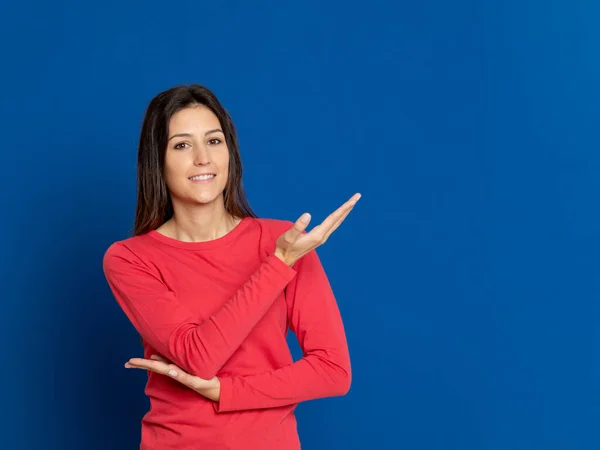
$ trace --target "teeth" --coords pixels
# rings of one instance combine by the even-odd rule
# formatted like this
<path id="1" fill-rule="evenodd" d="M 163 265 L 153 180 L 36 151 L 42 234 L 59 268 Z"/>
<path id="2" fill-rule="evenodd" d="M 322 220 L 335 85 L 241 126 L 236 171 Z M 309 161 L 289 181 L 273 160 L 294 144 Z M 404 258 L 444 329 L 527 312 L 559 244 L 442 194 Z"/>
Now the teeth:
<path id="1" fill-rule="evenodd" d="M 203 175 L 191 177 L 189 179 L 193 181 L 196 180 L 205 180 L 213 178 L 215 175 L 213 174 L 209 174 L 211 175 Z"/>

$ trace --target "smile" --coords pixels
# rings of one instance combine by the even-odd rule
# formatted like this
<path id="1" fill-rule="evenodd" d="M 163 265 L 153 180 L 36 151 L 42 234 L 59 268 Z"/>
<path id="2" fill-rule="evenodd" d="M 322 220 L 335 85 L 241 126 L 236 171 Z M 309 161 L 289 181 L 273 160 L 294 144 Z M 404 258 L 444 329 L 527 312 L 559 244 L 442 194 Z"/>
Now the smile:
<path id="1" fill-rule="evenodd" d="M 189 180 L 195 182 L 206 182 L 211 180 L 217 175 L 213 174 L 208 174 L 204 175 L 196 175 L 198 176 L 189 177 Z"/>

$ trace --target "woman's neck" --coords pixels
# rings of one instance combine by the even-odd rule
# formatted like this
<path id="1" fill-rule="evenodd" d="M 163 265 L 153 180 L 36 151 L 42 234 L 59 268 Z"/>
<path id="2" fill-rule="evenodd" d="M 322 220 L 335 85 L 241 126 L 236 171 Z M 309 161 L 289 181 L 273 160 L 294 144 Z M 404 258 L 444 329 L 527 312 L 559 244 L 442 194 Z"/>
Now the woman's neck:
<path id="1" fill-rule="evenodd" d="M 169 237 L 186 242 L 203 242 L 217 239 L 227 234 L 238 225 L 241 219 L 232 216 L 223 208 L 216 211 L 208 211 L 208 208 L 200 209 L 193 211 L 183 211 L 175 209 L 173 217 L 159 227 L 156 231 Z"/>

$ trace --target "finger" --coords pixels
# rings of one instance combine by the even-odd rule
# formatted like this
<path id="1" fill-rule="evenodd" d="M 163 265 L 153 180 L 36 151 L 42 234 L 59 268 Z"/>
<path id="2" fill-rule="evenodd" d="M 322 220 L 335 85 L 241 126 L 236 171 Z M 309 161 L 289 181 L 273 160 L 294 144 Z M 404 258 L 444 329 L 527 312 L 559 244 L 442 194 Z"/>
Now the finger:
<path id="1" fill-rule="evenodd" d="M 199 389 L 208 381 L 189 374 L 174 364 L 169 364 L 159 361 L 152 361 L 147 359 L 137 358 L 133 358 L 125 364 L 125 367 L 130 368 L 148 370 L 159 374 L 168 376 L 193 389 Z"/>
<path id="2" fill-rule="evenodd" d="M 164 374 L 169 374 L 172 369 L 176 372 L 183 372 L 179 367 L 171 363 L 167 363 L 163 361 L 154 360 L 139 358 L 131 358 L 125 365 L 125 367 L 130 368 L 137 368 L 149 370 L 159 373 Z"/>
<path id="3" fill-rule="evenodd" d="M 353 209 L 353 207 L 352 207 L 341 217 L 340 217 L 330 230 L 325 233 L 324 239 L 327 240 L 329 237 L 343 222 Z"/>
<path id="4" fill-rule="evenodd" d="M 131 360 L 124 365 L 129 369 L 138 369 L 149 370 L 152 372 L 158 373 L 162 375 L 168 375 L 173 378 L 177 378 L 180 382 L 184 377 L 185 375 L 189 375 L 182 370 L 174 364 L 167 364 L 161 361 L 152 361 L 145 359 L 141 361 L 137 361 L 132 362 Z"/>
<path id="5" fill-rule="evenodd" d="M 343 221 L 351 211 L 362 195 L 357 193 L 335 211 L 328 216 L 323 222 L 312 229 L 309 233 L 325 241 L 329 236 Z"/>
<path id="6" fill-rule="evenodd" d="M 131 366 L 134 368 L 140 368 L 150 370 L 161 373 L 163 373 L 168 370 L 169 364 L 165 362 L 156 360 L 141 358 L 132 358 L 126 363 L 126 367 Z"/>
<path id="7" fill-rule="evenodd" d="M 308 213 L 305 213 L 296 220 L 291 229 L 286 232 L 284 236 L 287 242 L 292 243 L 296 241 L 303 233 L 310 222 L 312 216 Z"/>
<path id="8" fill-rule="evenodd" d="M 158 361 L 154 361 L 146 359 L 138 358 L 131 358 L 125 365 L 126 368 L 136 368 L 150 370 L 157 372 L 164 371 L 164 368 L 169 366 L 166 363 Z"/>
<path id="9" fill-rule="evenodd" d="M 171 361 L 170 361 L 159 355 L 155 354 L 154 354 L 150 356 L 151 359 L 164 362 L 170 364 L 172 364 Z"/>
<path id="10" fill-rule="evenodd" d="M 157 373 L 165 375 L 170 374 L 170 370 L 174 370 L 176 373 L 178 370 L 177 366 L 169 365 L 163 363 L 160 365 L 144 363 L 140 364 L 134 364 L 129 362 L 125 364 L 126 369 L 127 368 L 140 369 L 144 370 L 148 370 Z"/>
<path id="11" fill-rule="evenodd" d="M 360 198 L 362 194 L 357 193 L 342 205 L 335 211 L 328 216 L 319 226 L 326 232 L 331 228 L 348 212 L 354 207 Z"/>

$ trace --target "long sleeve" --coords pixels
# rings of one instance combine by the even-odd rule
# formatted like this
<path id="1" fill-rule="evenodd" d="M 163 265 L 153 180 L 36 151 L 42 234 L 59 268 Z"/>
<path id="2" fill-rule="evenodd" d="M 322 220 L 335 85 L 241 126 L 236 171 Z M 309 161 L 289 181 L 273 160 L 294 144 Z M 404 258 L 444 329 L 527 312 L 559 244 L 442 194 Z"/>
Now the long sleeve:
<path id="1" fill-rule="evenodd" d="M 106 251 L 103 261 L 103 269 L 109 285 L 118 303 L 140 335 L 161 354 L 190 373 L 205 379 L 211 379 L 238 348 L 251 331 L 296 274 L 296 270 L 291 268 L 273 255 L 268 256 L 245 283 L 214 315 L 201 322 L 177 297 L 161 279 L 160 273 L 145 263 L 126 246 L 116 242 Z M 198 292 L 199 301 L 204 293 Z"/>
<path id="2" fill-rule="evenodd" d="M 248 376 L 232 376 L 220 378 L 221 386 L 220 401 L 212 404 L 217 412 L 279 407 L 313 399 L 343 395 L 347 393 L 351 384 L 351 366 L 345 332 L 340 312 L 327 277 L 315 250 L 313 250 L 296 263 L 297 276 L 286 288 L 286 298 L 288 305 L 289 326 L 295 332 L 303 352 L 303 358 L 290 365 L 274 370 Z"/>

